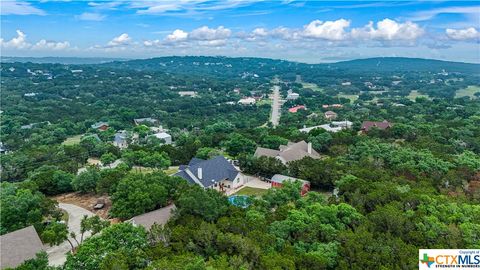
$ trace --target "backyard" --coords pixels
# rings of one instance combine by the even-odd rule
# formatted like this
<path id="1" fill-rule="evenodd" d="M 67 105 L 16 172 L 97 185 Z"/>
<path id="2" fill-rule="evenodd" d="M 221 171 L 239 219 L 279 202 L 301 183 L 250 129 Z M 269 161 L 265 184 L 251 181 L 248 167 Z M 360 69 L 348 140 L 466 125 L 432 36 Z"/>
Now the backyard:
<path id="1" fill-rule="evenodd" d="M 236 191 L 235 195 L 240 195 L 253 196 L 257 197 L 261 196 L 267 192 L 267 189 L 264 189 L 249 187 L 248 186 L 241 189 L 237 192 Z"/>

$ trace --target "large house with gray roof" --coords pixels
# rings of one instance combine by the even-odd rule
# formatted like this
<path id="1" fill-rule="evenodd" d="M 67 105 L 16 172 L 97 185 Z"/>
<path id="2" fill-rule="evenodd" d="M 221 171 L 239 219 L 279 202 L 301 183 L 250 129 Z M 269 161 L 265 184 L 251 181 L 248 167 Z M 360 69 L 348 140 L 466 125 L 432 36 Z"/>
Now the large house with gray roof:
<path id="1" fill-rule="evenodd" d="M 222 192 L 226 192 L 232 189 L 235 189 L 245 184 L 245 179 L 241 172 L 230 162 L 224 156 L 217 156 L 208 160 L 193 158 L 188 165 L 181 165 L 178 172 L 174 175 L 184 178 L 191 184 L 196 184 L 204 188 L 212 188 Z"/>
<path id="2" fill-rule="evenodd" d="M 296 143 L 290 142 L 286 145 L 280 145 L 279 150 L 258 147 L 255 152 L 254 156 L 259 157 L 263 156 L 276 158 L 276 159 L 280 160 L 283 164 L 287 164 L 289 162 L 298 160 L 302 159 L 307 156 L 316 159 L 320 158 L 320 154 L 313 149 L 312 144 L 304 141 L 301 141 Z"/>

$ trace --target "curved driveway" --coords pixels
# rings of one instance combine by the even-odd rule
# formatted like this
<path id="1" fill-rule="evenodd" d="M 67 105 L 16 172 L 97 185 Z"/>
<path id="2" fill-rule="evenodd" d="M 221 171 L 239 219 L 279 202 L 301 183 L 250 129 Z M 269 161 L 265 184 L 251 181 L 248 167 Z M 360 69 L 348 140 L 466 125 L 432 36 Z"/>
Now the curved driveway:
<path id="1" fill-rule="evenodd" d="M 90 216 L 94 216 L 94 213 L 76 205 L 63 203 L 59 203 L 59 207 L 67 212 L 69 217 L 68 222 L 68 227 L 70 232 L 74 231 L 77 235 L 77 240 L 80 241 L 80 222 L 84 215 Z M 66 260 L 66 254 L 71 251 L 71 245 L 66 241 L 58 246 L 53 246 L 51 247 L 47 245 L 44 247 L 49 257 L 49 265 L 53 266 L 57 266 L 62 265 Z M 76 241 L 69 237 L 70 241 L 76 246 Z M 86 232 L 84 238 L 88 237 L 90 233 Z"/>

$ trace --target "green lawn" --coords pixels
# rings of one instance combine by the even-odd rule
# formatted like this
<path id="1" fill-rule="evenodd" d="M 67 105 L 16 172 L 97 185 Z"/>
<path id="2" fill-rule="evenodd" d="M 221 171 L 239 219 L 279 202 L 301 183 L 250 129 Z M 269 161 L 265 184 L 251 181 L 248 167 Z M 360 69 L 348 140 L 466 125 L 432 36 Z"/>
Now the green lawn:
<path id="1" fill-rule="evenodd" d="M 268 98 L 265 98 L 257 102 L 256 103 L 257 106 L 266 105 L 264 104 L 270 105 L 272 102 L 272 100 Z"/>
<path id="2" fill-rule="evenodd" d="M 62 145 L 72 145 L 79 144 L 81 139 L 82 135 L 76 135 L 74 136 L 68 137 L 63 143 L 62 141 Z"/>
<path id="3" fill-rule="evenodd" d="M 429 96 L 427 95 L 422 94 L 417 91 L 418 90 L 415 90 L 411 91 L 407 97 L 409 99 L 412 101 L 416 101 L 414 100 L 418 97 L 424 97 L 428 99 L 429 99 Z"/>
<path id="4" fill-rule="evenodd" d="M 474 93 L 480 92 L 480 86 L 468 86 L 468 87 L 457 91 L 455 97 L 458 98 L 464 97 L 467 96 L 473 99 L 477 97 L 473 95 L 476 94 Z"/>
<path id="5" fill-rule="evenodd" d="M 309 88 L 315 91 L 320 91 L 320 92 L 324 90 L 316 84 L 314 83 L 302 83 L 303 88 Z"/>
<path id="6" fill-rule="evenodd" d="M 174 173 L 178 172 L 178 166 L 172 166 L 167 169 L 162 171 L 164 172 L 168 175 L 174 174 Z"/>
<path id="7" fill-rule="evenodd" d="M 340 93 L 336 96 L 339 98 L 344 98 L 349 99 L 351 103 L 356 101 L 359 97 L 359 95 L 353 95 Z"/>
<path id="8" fill-rule="evenodd" d="M 131 170 L 132 172 L 146 174 L 151 173 L 155 171 L 158 171 L 158 169 L 146 167 L 138 166 L 133 166 Z"/>
<path id="9" fill-rule="evenodd" d="M 249 187 L 245 187 L 234 194 L 236 195 L 242 195 L 253 196 L 257 197 L 261 196 L 267 192 L 267 190 L 266 189 L 262 189 Z"/>

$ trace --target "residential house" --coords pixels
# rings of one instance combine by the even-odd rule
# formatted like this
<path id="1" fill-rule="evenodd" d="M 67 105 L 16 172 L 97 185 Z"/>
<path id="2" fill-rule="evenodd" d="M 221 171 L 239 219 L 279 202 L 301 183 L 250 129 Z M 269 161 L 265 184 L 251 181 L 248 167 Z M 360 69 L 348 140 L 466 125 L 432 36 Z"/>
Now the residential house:
<path id="1" fill-rule="evenodd" d="M 385 130 L 392 127 L 394 125 L 386 120 L 385 120 L 380 122 L 370 121 L 364 121 L 362 124 L 361 128 L 361 132 L 365 133 L 369 131 L 372 128 L 377 128 L 383 130 Z"/>
<path id="2" fill-rule="evenodd" d="M 352 122 L 345 120 L 343 121 L 332 121 L 332 122 L 328 124 L 318 125 L 319 126 L 305 127 L 298 130 L 301 132 L 308 133 L 312 130 L 317 128 L 321 128 L 329 132 L 333 132 L 333 133 L 341 131 L 341 130 L 350 128 L 353 124 Z"/>
<path id="3" fill-rule="evenodd" d="M 118 132 L 114 135 L 113 145 L 121 149 L 124 149 L 128 147 L 128 141 L 129 137 L 127 131 L 123 130 Z"/>
<path id="4" fill-rule="evenodd" d="M 342 104 L 325 104 L 321 106 L 323 107 L 322 108 L 326 109 L 331 108 L 339 109 L 344 107 L 343 106 Z"/>
<path id="5" fill-rule="evenodd" d="M 290 92 L 289 94 L 288 92 L 286 99 L 289 100 L 295 100 L 299 98 L 299 94 L 294 92 Z"/>
<path id="6" fill-rule="evenodd" d="M 332 111 L 328 111 L 324 113 L 325 118 L 328 120 L 332 120 L 336 119 L 338 115 L 336 115 L 338 114 Z"/>
<path id="7" fill-rule="evenodd" d="M 223 192 L 227 192 L 233 189 L 236 189 L 243 185 L 244 185 L 245 179 L 241 172 L 230 162 L 224 156 L 217 156 L 208 160 L 193 158 L 188 165 L 181 165 L 178 172 L 174 175 L 186 179 L 189 183 L 198 185 L 204 188 L 211 188 Z"/>
<path id="8" fill-rule="evenodd" d="M 299 160 L 307 156 L 316 159 L 320 158 L 320 154 L 313 149 L 312 144 L 304 141 L 299 142 L 295 143 L 290 142 L 286 145 L 281 145 L 278 150 L 259 147 L 256 150 L 254 154 L 255 157 L 259 157 L 263 156 L 275 158 L 279 160 L 284 164 L 292 161 Z"/>
<path id="9" fill-rule="evenodd" d="M 171 135 L 163 131 L 147 136 L 150 137 L 155 137 L 164 141 L 164 144 L 172 144 L 172 139 Z"/>
<path id="10" fill-rule="evenodd" d="M 108 129 L 109 128 L 109 124 L 106 122 L 98 122 L 96 123 L 91 125 L 92 130 L 93 129 L 96 129 L 102 131 L 104 131 Z"/>
<path id="11" fill-rule="evenodd" d="M 173 204 L 170 205 L 162 208 L 146 213 L 136 216 L 130 219 L 129 222 L 136 226 L 141 226 L 145 228 L 146 230 L 150 230 L 153 225 L 155 224 L 160 225 L 162 226 L 166 224 L 173 215 L 174 211 L 177 207 Z"/>
<path id="12" fill-rule="evenodd" d="M 40 122 L 32 123 L 27 125 L 23 125 L 19 128 L 24 129 L 31 129 L 36 127 L 40 127 L 46 125 L 50 125 L 52 124 L 48 121 L 44 121 Z"/>
<path id="13" fill-rule="evenodd" d="M 248 98 L 243 98 L 238 101 L 239 104 L 246 105 L 250 105 L 255 104 L 256 100 L 255 98 L 251 97 L 246 97 Z"/>
<path id="14" fill-rule="evenodd" d="M 5 234 L 0 237 L 0 269 L 11 268 L 17 267 L 25 261 L 31 259 L 35 258 L 37 253 L 43 251 L 43 245 L 34 227 L 30 226 L 25 228 Z"/>
<path id="15" fill-rule="evenodd" d="M 135 125 L 148 124 L 153 125 L 155 126 L 159 124 L 159 121 L 160 120 L 149 117 L 147 118 L 142 118 L 134 119 L 134 121 Z"/>
<path id="16" fill-rule="evenodd" d="M 279 174 L 276 174 L 270 179 L 272 187 L 282 187 L 285 182 L 289 181 L 293 182 L 297 181 L 301 182 L 302 186 L 301 191 L 301 196 L 303 196 L 307 194 L 310 189 L 310 182 L 308 181 L 292 177 Z"/>
<path id="17" fill-rule="evenodd" d="M 183 97 L 187 96 L 188 97 L 195 97 L 197 96 L 197 92 L 195 91 L 179 91 L 178 94 Z"/>
<path id="18" fill-rule="evenodd" d="M 297 106 L 296 106 L 288 109 L 289 112 L 292 113 L 297 113 L 297 111 L 301 109 L 306 110 L 307 110 L 306 107 L 307 106 L 301 105 Z"/>

